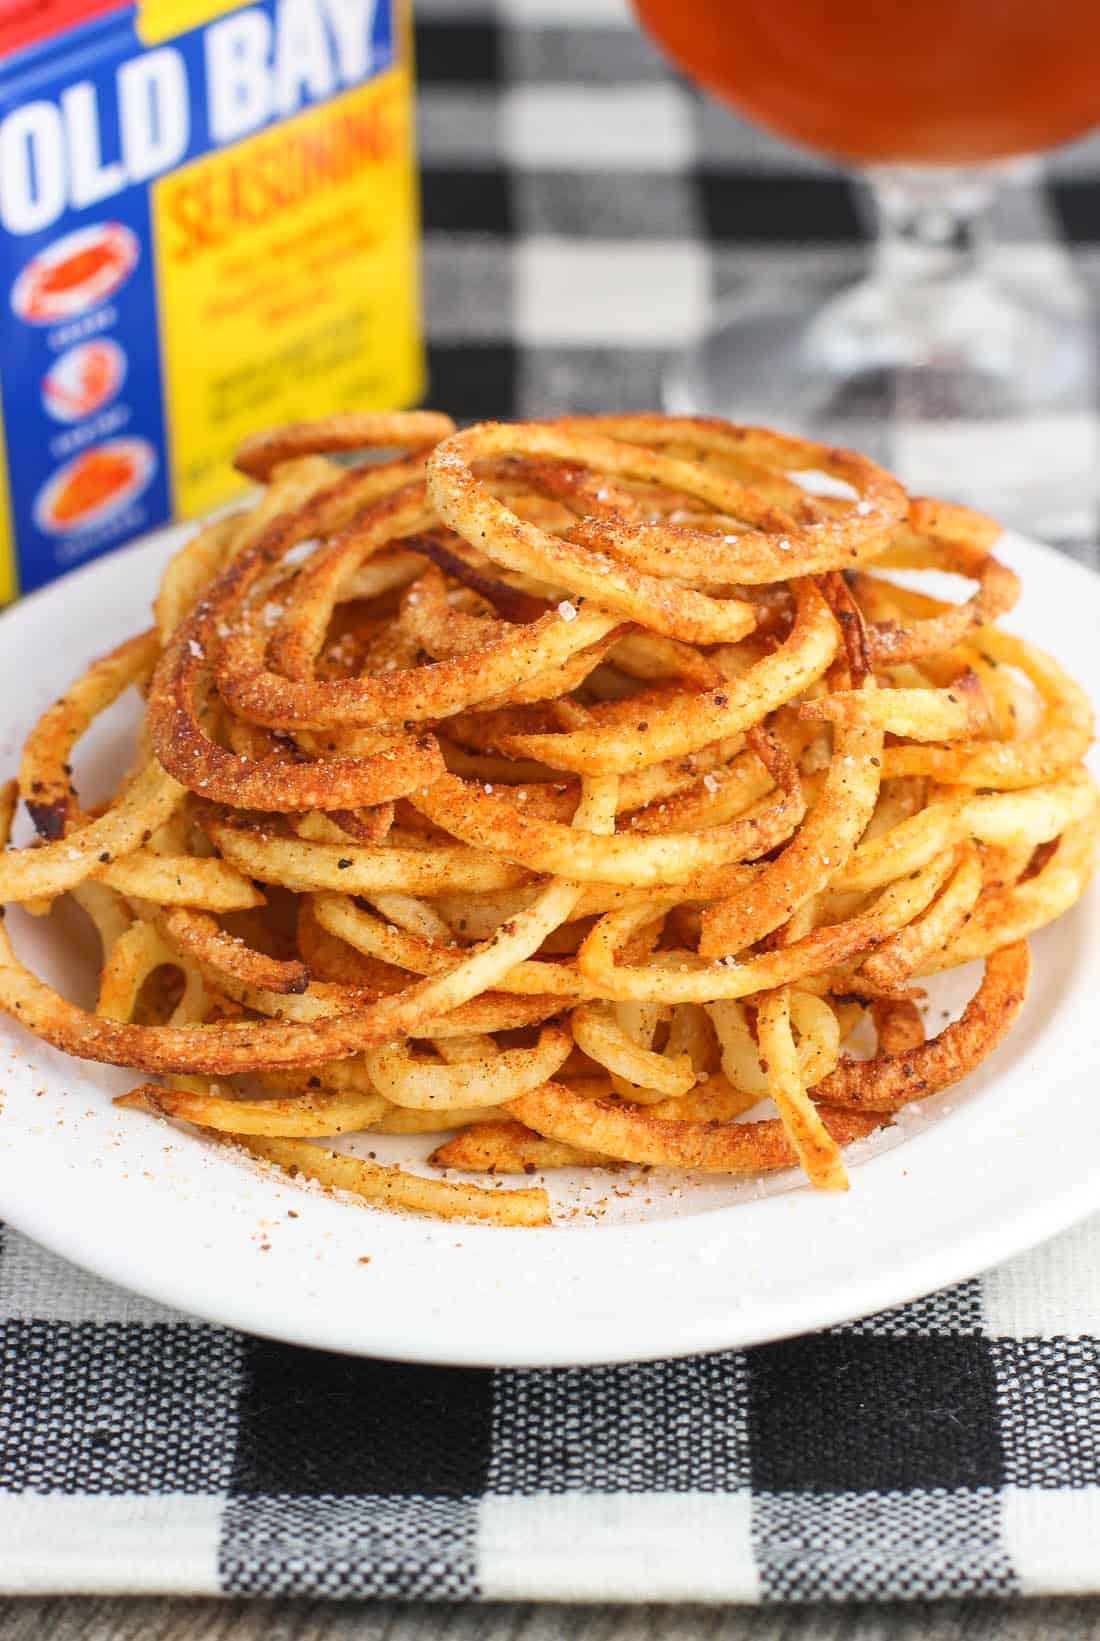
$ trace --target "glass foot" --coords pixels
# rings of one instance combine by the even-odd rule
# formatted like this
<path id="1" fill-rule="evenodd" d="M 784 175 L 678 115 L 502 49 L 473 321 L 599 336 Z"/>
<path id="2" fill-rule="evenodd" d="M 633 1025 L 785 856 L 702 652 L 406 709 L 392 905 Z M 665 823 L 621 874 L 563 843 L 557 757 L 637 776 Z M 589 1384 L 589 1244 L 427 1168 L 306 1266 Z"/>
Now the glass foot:
<path id="1" fill-rule="evenodd" d="M 713 329 L 668 371 L 664 405 L 675 414 L 717 414 L 736 421 L 761 424 L 860 450 L 898 474 L 913 492 L 938 495 L 987 510 L 1014 527 L 1050 539 L 1083 539 L 1093 535 L 1100 493 L 1093 321 L 1076 286 L 1053 275 L 1026 289 L 976 278 L 920 293 L 920 300 L 899 301 L 896 293 L 873 279 L 841 291 L 835 286 L 781 285 L 725 305 Z"/>

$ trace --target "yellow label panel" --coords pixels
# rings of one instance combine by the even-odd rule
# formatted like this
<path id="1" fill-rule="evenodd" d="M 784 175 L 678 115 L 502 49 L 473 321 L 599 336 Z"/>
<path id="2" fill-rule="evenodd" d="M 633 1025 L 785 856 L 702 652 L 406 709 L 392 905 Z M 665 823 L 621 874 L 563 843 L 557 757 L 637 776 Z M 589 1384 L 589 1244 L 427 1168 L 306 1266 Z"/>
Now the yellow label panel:
<path id="1" fill-rule="evenodd" d="M 140 0 L 135 18 L 135 29 L 140 39 L 146 44 L 155 44 L 180 34 L 239 8 L 241 0 Z"/>
<path id="2" fill-rule="evenodd" d="M 176 513 L 192 514 L 223 502 L 239 485 L 230 468 L 234 449 L 246 434 L 260 427 L 352 408 L 390 408 L 416 401 L 423 389 L 410 76 L 398 66 L 368 83 L 226 150 L 207 155 L 159 180 L 149 189 L 159 287 L 165 403 Z"/>

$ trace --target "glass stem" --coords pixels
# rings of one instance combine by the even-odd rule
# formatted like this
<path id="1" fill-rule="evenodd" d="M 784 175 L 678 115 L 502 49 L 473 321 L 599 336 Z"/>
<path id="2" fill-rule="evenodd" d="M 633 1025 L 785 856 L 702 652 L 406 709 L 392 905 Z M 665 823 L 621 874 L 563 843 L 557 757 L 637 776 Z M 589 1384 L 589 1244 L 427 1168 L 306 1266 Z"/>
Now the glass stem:
<path id="1" fill-rule="evenodd" d="M 876 208 L 879 234 L 874 248 L 872 276 L 890 302 L 910 319 L 916 320 L 922 312 L 941 305 L 951 290 L 986 278 L 985 255 L 989 240 L 988 217 L 994 189 L 989 176 L 980 172 L 886 167 L 871 169 L 867 174 Z"/>

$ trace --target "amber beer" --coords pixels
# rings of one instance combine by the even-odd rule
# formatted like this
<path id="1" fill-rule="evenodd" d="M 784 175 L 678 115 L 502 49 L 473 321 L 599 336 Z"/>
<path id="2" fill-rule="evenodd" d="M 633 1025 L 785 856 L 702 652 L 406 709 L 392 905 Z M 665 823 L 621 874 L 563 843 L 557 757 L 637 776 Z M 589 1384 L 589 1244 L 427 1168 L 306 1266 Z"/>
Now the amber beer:
<path id="1" fill-rule="evenodd" d="M 656 40 L 689 74 L 752 119 L 807 146 L 860 163 L 963 164 L 1037 152 L 1075 136 L 1100 119 L 1100 0 L 822 0 L 635 0 L 640 19 Z"/>

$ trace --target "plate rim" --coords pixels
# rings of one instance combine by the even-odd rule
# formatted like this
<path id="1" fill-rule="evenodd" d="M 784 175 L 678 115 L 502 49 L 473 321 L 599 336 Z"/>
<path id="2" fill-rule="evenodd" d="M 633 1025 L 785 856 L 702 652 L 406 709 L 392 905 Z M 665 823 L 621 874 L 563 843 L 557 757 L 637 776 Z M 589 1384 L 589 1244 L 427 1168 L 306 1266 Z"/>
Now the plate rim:
<path id="1" fill-rule="evenodd" d="M 589 1323 L 583 1347 L 567 1330 L 559 1347 L 533 1340 L 529 1348 L 513 1339 L 506 1350 L 479 1344 L 468 1335 L 441 1344 L 429 1328 L 411 1329 L 405 1313 L 368 1318 L 334 1316 L 331 1301 L 273 1312 L 266 1283 L 245 1290 L 230 1280 L 210 1286 L 208 1270 L 191 1271 L 185 1260 L 148 1270 L 134 1248 L 118 1247 L 109 1231 L 101 1237 L 77 1216 L 51 1216 L 52 1201 L 0 1179 L 0 1214 L 13 1228 L 78 1267 L 173 1310 L 271 1339 L 351 1354 L 437 1365 L 525 1368 L 592 1365 L 651 1360 L 743 1347 L 836 1325 L 906 1303 L 977 1274 L 1051 1238 L 1100 1208 L 1100 1170 L 1082 1171 L 1025 1200 L 1011 1217 L 994 1215 L 957 1243 L 931 1243 L 899 1267 L 888 1262 L 863 1272 L 848 1301 L 832 1284 L 808 1298 L 796 1290 L 768 1300 L 763 1329 L 752 1317 L 721 1309 L 721 1293 L 714 1293 L 688 1317 L 678 1313 L 671 1337 L 655 1338 L 651 1321 Z M 31 605 L 76 600 L 81 584 L 129 557 L 164 553 L 192 527 L 171 524 L 130 545 L 87 562 L 59 580 L 34 590 L 0 615 L 0 639 L 8 637 Z M 1081 589 L 1100 612 L 1100 576 L 1051 547 L 1012 533 L 1012 547 L 1070 587 Z M 661 1227 L 664 1235 L 691 1241 L 690 1228 L 746 1207 L 717 1207 Z M 653 1224 L 601 1226 L 599 1236 L 644 1244 L 655 1228 Z M 505 1231 L 475 1228 L 476 1236 L 555 1236 L 556 1231 Z M 745 1206 L 774 1215 L 793 1199 L 779 1196 Z"/>

